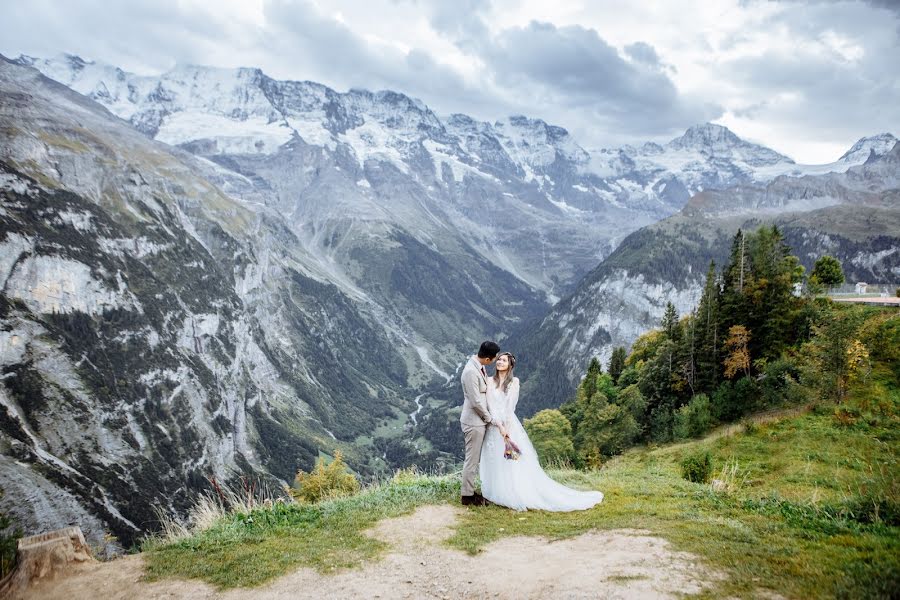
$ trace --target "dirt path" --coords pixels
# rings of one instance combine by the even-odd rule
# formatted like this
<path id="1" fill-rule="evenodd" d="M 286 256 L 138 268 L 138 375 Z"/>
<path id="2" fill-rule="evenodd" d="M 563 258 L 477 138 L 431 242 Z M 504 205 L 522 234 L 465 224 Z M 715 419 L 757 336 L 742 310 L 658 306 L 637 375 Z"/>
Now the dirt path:
<path id="1" fill-rule="evenodd" d="M 690 554 L 673 551 L 666 541 L 641 531 L 623 530 L 589 533 L 567 540 L 551 542 L 540 538 L 516 537 L 495 541 L 477 556 L 470 556 L 440 544 L 451 532 L 458 515 L 463 509 L 444 505 L 422 507 L 411 515 L 380 522 L 370 533 L 393 546 L 385 557 L 362 568 L 325 576 L 303 567 L 260 588 L 218 591 L 198 581 L 169 580 L 155 583 L 140 582 L 143 569 L 141 556 L 132 556 L 110 562 L 92 564 L 61 580 L 44 582 L 29 591 L 28 598 L 76 600 L 80 599 L 105 600 L 198 599 L 235 600 L 242 599 L 265 600 L 305 598 L 560 598 L 674 598 L 681 594 L 698 592 L 718 577 Z"/>

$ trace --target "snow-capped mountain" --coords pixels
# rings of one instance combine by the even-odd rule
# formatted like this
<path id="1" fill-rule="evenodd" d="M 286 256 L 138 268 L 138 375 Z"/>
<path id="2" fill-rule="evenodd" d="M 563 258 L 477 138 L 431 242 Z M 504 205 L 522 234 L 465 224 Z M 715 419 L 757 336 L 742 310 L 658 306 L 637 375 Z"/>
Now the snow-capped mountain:
<path id="1" fill-rule="evenodd" d="M 862 138 L 858 141 L 844 154 L 840 157 L 839 162 L 854 165 L 863 163 L 867 161 L 871 158 L 875 158 L 886 154 L 892 150 L 898 139 L 890 133 L 883 133 L 877 135 Z"/>
<path id="2" fill-rule="evenodd" d="M 548 179 L 578 179 L 570 157 L 585 155 L 564 130 L 521 117 L 492 125 L 474 122 L 461 115 L 448 118 L 449 128 L 420 102 L 398 93 L 352 90 L 342 95 L 314 82 L 277 82 L 255 69 L 222 70 L 203 67 L 180 67 L 154 79 L 129 74 L 115 68 L 69 56 L 56 60 L 18 59 L 97 101 L 151 137 L 184 148 L 245 176 L 273 156 L 284 156 L 303 148 L 317 148 L 313 155 L 328 163 L 329 175 L 345 189 L 328 191 L 344 199 L 341 215 L 369 215 L 393 222 L 404 219 L 408 229 L 421 229 L 423 221 L 433 221 L 433 215 L 417 206 L 403 206 L 392 189 L 390 195 L 375 189 L 369 173 L 379 163 L 448 211 L 458 212 L 465 223 L 454 222 L 455 230 L 477 232 L 468 241 L 493 263 L 518 275 L 525 283 L 550 293 L 561 285 L 569 285 L 609 250 L 608 242 L 623 209 L 566 185 L 563 193 L 548 193 Z M 254 194 L 263 204 L 285 206 L 285 196 L 301 192 L 270 181 L 240 194 Z M 581 239 L 580 260 L 565 261 L 551 274 L 543 264 L 565 250 L 556 239 Z M 479 221 L 492 222 L 491 213 L 506 213 L 515 224 L 506 231 L 480 231 Z M 271 177 L 292 178 L 291 185 L 305 185 L 310 180 L 295 173 L 273 173 Z M 542 231 L 540 248 L 531 249 L 537 228 Z M 646 213 L 637 220 L 650 223 L 657 218 Z M 526 249 L 515 240 L 529 241 Z M 484 151 L 483 157 L 466 149 Z M 521 229 L 530 222 L 529 232 Z"/>
<path id="3" fill-rule="evenodd" d="M 17 63 L 38 67 L 44 74 L 93 99 L 152 138 L 181 147 L 221 166 L 221 184 L 238 195 L 293 214 L 308 177 L 276 171 L 263 178 L 257 172 L 262 163 L 272 164 L 299 148 L 316 148 L 317 174 L 325 166 L 339 169 L 328 188 L 317 187 L 316 208 L 339 203 L 342 214 L 399 222 L 408 230 L 421 230 L 435 212 L 399 202 L 394 186 L 376 191 L 369 177 L 371 163 L 390 166 L 397 180 L 406 180 L 439 206 L 453 225 L 484 258 L 555 300 L 616 246 L 625 234 L 679 211 L 693 194 L 704 190 L 768 181 L 779 175 L 806 168 L 769 149 L 743 141 L 726 128 L 711 124 L 697 126 L 668 143 L 586 151 L 565 129 L 519 115 L 488 124 L 460 114 L 441 119 L 420 101 L 396 92 L 353 90 L 342 94 L 317 83 L 273 80 L 257 68 L 226 69 L 181 65 L 159 76 L 138 76 L 109 65 L 64 54 L 54 59 L 18 58 Z M 857 151 L 825 169 L 840 172 L 868 158 Z M 331 226 L 318 221 L 316 243 Z M 884 144 L 872 148 L 883 154 Z M 309 205 L 301 210 L 309 218 Z"/>

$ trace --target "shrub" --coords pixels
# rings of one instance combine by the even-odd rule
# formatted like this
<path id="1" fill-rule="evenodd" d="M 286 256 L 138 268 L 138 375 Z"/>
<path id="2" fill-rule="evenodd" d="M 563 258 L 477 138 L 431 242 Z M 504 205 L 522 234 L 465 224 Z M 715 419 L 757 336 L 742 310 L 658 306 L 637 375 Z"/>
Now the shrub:
<path id="1" fill-rule="evenodd" d="M 10 573 L 15 565 L 17 553 L 17 543 L 19 538 L 22 537 L 22 530 L 17 527 L 13 527 L 13 523 L 7 515 L 0 513 L 0 580 Z"/>
<path id="2" fill-rule="evenodd" d="M 760 387 L 752 377 L 744 377 L 734 382 L 723 382 L 713 394 L 711 401 L 711 415 L 720 422 L 727 422 L 734 421 L 760 407 Z"/>
<path id="3" fill-rule="evenodd" d="M 711 403 L 711 409 L 713 417 L 718 420 L 724 422 L 733 420 L 737 415 L 732 401 L 733 385 L 731 381 L 723 381 L 712 394 Z"/>
<path id="4" fill-rule="evenodd" d="M 632 415 L 624 408 L 615 404 L 601 403 L 593 403 L 585 412 L 585 417 L 580 425 L 575 439 L 577 452 L 583 461 L 590 464 L 590 456 L 597 455 L 609 457 L 621 452 L 626 448 L 632 445 L 639 432 L 639 428 Z"/>
<path id="5" fill-rule="evenodd" d="M 681 467 L 682 477 L 687 480 L 696 483 L 708 483 L 712 469 L 711 457 L 708 451 L 688 454 L 681 462 Z"/>
<path id="6" fill-rule="evenodd" d="M 619 388 L 624 389 L 631 385 L 638 383 L 640 374 L 638 368 L 634 366 L 629 366 L 624 369 L 618 379 L 617 384 Z"/>
<path id="7" fill-rule="evenodd" d="M 712 418 L 709 399 L 704 393 L 693 397 L 689 403 L 676 411 L 674 417 L 673 432 L 675 439 L 686 439 L 701 436 L 709 429 L 712 423 Z"/>
<path id="8" fill-rule="evenodd" d="M 360 485 L 355 476 L 347 470 L 340 451 L 336 451 L 334 459 L 326 465 L 324 458 L 319 457 L 313 470 L 309 473 L 300 470 L 295 477 L 294 487 L 290 489 L 291 496 L 296 500 L 314 503 L 323 500 L 342 496 L 351 495 L 359 491 Z"/>
<path id="9" fill-rule="evenodd" d="M 841 406 L 836 408 L 835 406 L 833 416 L 836 425 L 845 427 L 855 425 L 861 416 L 861 412 L 857 407 Z"/>
<path id="10" fill-rule="evenodd" d="M 421 480 L 423 476 L 415 465 L 409 467 L 396 470 L 393 475 L 391 482 L 397 485 L 404 486 L 408 486 L 417 484 Z"/>
<path id="11" fill-rule="evenodd" d="M 805 397 L 799 388 L 800 370 L 791 360 L 780 358 L 770 362 L 765 365 L 759 386 L 761 402 L 763 408 L 779 406 L 786 404 L 798 404 L 803 403 Z"/>
<path id="12" fill-rule="evenodd" d="M 661 405 L 651 410 L 650 419 L 650 438 L 653 442 L 662 443 L 671 441 L 672 437 L 672 431 L 673 415 L 670 407 L 666 405 Z"/>
<path id="13" fill-rule="evenodd" d="M 535 448 L 542 464 L 566 462 L 573 458 L 575 452 L 572 439 L 572 428 L 570 422 L 559 410 L 547 409 L 539 412 L 531 418 L 525 420 L 523 424 L 531 441 Z"/>

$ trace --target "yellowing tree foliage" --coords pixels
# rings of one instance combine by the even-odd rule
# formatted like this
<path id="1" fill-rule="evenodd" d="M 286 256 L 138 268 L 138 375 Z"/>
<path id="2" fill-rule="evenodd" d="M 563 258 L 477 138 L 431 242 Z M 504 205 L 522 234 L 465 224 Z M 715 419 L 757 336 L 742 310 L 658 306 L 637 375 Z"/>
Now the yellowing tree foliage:
<path id="1" fill-rule="evenodd" d="M 745 327 L 741 325 L 736 325 L 729 328 L 729 335 L 725 343 L 725 346 L 728 353 L 724 361 L 725 371 L 725 377 L 730 379 L 739 372 L 743 372 L 744 376 L 748 376 L 750 372 L 750 355 L 748 347 L 751 337 L 749 330 Z"/>

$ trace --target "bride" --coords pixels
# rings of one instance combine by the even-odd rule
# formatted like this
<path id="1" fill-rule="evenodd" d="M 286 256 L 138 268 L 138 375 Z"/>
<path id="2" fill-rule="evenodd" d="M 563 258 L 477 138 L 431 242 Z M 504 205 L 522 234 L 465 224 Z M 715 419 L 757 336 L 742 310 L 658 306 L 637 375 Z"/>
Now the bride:
<path id="1" fill-rule="evenodd" d="M 538 509 L 559 512 L 588 509 L 604 500 L 600 491 L 578 491 L 560 484 L 548 477 L 539 464 L 537 454 L 515 412 L 519 391 L 519 379 L 513 376 L 516 360 L 513 354 L 504 351 L 498 355 L 495 365 L 496 373 L 489 383 L 487 398 L 492 421 L 485 436 L 480 463 L 480 473 L 483 497 L 491 502 L 517 510 Z M 506 435 L 521 449 L 521 455 L 517 461 L 504 458 Z"/>

